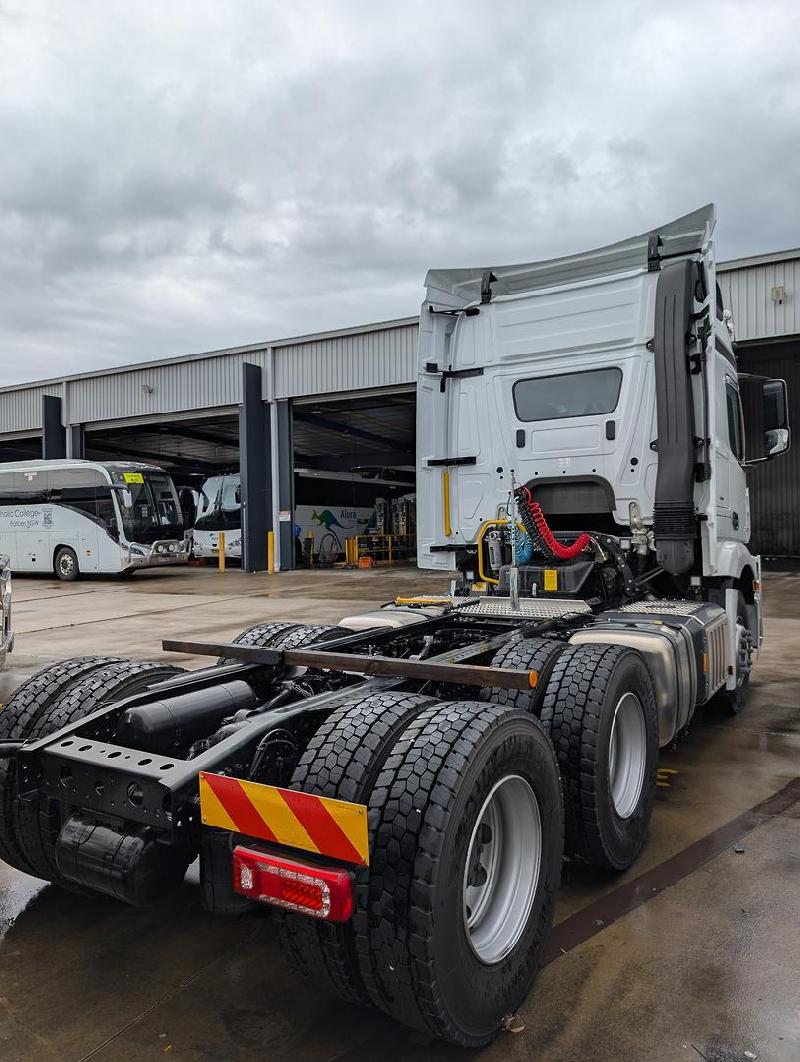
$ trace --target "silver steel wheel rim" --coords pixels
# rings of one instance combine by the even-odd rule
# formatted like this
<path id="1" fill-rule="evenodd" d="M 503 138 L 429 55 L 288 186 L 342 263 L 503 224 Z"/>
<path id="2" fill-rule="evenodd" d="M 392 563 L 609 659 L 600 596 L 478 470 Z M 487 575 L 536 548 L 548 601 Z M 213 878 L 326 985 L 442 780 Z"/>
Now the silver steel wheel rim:
<path id="1" fill-rule="evenodd" d="M 497 964 L 511 952 L 521 937 L 528 921 L 539 881 L 542 849 L 542 825 L 538 802 L 530 784 L 519 775 L 508 775 L 496 783 L 482 805 L 470 838 L 462 888 L 464 921 L 470 947 L 484 964 Z"/>
<path id="2" fill-rule="evenodd" d="M 63 574 L 68 575 L 72 573 L 74 569 L 74 562 L 72 556 L 66 553 L 62 553 L 59 559 L 59 569 Z"/>
<path id="3" fill-rule="evenodd" d="M 620 818 L 627 819 L 632 815 L 638 805 L 643 786 L 646 762 L 647 742 L 643 708 L 637 696 L 628 691 L 620 699 L 615 709 L 610 738 L 608 759 L 609 767 L 609 783 L 614 810 Z"/>

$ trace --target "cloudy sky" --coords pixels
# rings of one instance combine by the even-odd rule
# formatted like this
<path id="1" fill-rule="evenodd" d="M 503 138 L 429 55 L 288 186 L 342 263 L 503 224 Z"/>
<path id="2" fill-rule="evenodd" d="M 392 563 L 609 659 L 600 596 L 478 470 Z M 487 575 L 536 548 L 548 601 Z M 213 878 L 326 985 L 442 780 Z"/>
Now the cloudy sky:
<path id="1" fill-rule="evenodd" d="M 714 200 L 718 205 L 717 253 L 730 257 L 800 245 L 800 64 L 797 59 L 800 6 L 790 0 L 649 3 L 645 0 L 574 0 L 558 5 L 511 0 L 276 2 L 269 0 L 0 0 L 0 384 L 415 314 L 428 266 L 483 265 L 538 259 L 620 239 Z"/>

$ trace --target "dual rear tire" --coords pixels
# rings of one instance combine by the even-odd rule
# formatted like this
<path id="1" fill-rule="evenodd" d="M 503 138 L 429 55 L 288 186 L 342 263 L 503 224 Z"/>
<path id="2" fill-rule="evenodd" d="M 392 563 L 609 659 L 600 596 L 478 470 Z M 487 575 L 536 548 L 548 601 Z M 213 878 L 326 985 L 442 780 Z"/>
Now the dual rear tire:
<path id="1" fill-rule="evenodd" d="M 562 860 L 563 814 L 558 770 L 552 748 L 538 721 L 528 711 L 477 702 L 440 703 L 418 695 L 384 693 L 344 707 L 327 719 L 301 761 L 291 784 L 307 791 L 368 804 L 371 866 L 355 872 L 356 908 L 352 921 L 336 926 L 289 914 L 280 915 L 285 947 L 296 968 L 350 1002 L 371 1003 L 403 1023 L 462 1046 L 480 1047 L 494 1038 L 508 1012 L 521 1003 L 533 982 L 550 928 Z"/>
<path id="2" fill-rule="evenodd" d="M 634 863 L 647 837 L 654 796 L 659 733 L 652 679 L 639 652 L 611 645 L 572 646 L 535 638 L 508 646 L 494 665 L 538 671 L 541 682 L 532 692 L 486 691 L 484 702 L 430 702 L 418 695 L 385 693 L 334 711 L 312 741 L 293 776 L 291 787 L 368 805 L 371 867 L 354 871 L 356 908 L 352 921 L 336 926 L 285 913 L 280 915 L 285 950 L 297 969 L 347 1001 L 375 1005 L 402 1023 L 464 1047 L 488 1044 L 528 993 L 543 955 L 551 923 L 563 854 L 606 870 L 622 870 Z"/>
<path id="3" fill-rule="evenodd" d="M 87 657 L 60 662 L 43 669 L 17 689 L 0 714 L 0 738 L 12 740 L 37 740 L 89 715 L 104 703 L 131 695 L 179 673 L 182 669 L 156 662 L 136 662 L 112 658 Z M 36 792 L 22 793 L 16 759 L 0 757 L 0 859 L 22 872 L 71 888 L 61 875 L 56 860 L 56 842 L 62 823 L 61 804 Z"/>

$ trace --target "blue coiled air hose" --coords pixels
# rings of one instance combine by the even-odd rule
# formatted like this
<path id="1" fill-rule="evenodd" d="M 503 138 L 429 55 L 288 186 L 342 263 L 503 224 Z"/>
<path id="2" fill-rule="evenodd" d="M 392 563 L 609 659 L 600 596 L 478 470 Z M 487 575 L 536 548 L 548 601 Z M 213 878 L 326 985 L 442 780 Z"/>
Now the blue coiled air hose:
<path id="1" fill-rule="evenodd" d="M 533 544 L 529 535 L 515 528 L 515 536 L 516 558 L 518 565 L 526 565 L 530 563 L 534 554 Z"/>

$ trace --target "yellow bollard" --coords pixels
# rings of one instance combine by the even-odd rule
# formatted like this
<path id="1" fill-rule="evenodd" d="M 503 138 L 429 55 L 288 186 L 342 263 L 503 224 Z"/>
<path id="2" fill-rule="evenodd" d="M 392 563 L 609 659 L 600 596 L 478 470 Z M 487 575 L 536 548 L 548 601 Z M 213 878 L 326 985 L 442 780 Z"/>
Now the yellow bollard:
<path id="1" fill-rule="evenodd" d="M 273 575 L 275 572 L 275 536 L 274 531 L 269 531 L 267 535 L 267 562 L 268 574 Z"/>
<path id="2" fill-rule="evenodd" d="M 225 532 L 218 532 L 218 564 L 220 573 L 225 571 Z"/>

